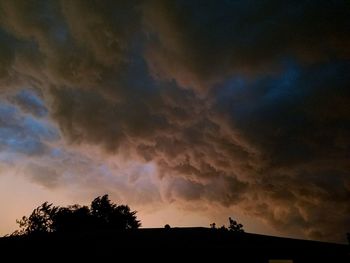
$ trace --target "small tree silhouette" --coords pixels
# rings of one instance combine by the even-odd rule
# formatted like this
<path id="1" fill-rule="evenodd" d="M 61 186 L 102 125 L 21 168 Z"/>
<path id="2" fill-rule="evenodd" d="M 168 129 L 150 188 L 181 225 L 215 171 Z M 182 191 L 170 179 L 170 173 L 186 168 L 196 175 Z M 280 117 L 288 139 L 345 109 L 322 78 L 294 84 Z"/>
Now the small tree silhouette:
<path id="1" fill-rule="evenodd" d="M 231 231 L 236 232 L 244 232 L 243 226 L 242 224 L 238 224 L 237 221 L 233 220 L 230 216 L 229 218 L 229 225 L 228 229 Z"/>
<path id="2" fill-rule="evenodd" d="M 136 216 L 137 211 L 131 211 L 127 205 L 120 205 L 118 206 L 109 200 L 108 195 L 103 195 L 105 196 L 95 198 L 92 202 L 90 207 L 76 205 L 65 207 L 57 207 L 47 202 L 44 203 L 35 209 L 29 217 L 23 216 L 21 220 L 15 220 L 19 224 L 20 230 L 14 231 L 13 235 L 26 235 L 38 233 L 62 232 L 71 232 L 95 230 L 122 230 L 139 228 L 142 225 Z"/>

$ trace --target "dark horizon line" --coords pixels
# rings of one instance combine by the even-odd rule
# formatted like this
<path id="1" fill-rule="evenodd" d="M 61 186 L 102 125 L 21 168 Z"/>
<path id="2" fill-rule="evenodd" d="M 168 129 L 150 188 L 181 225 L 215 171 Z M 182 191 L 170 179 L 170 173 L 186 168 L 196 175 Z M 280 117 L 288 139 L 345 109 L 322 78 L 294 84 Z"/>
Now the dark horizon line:
<path id="1" fill-rule="evenodd" d="M 216 228 L 214 229 L 209 227 L 199 226 L 185 226 L 183 227 L 179 226 L 175 226 L 167 229 L 164 227 L 141 227 L 137 229 L 114 230 L 108 230 L 107 232 L 114 233 L 112 232 L 129 231 L 165 231 L 175 231 L 173 230 L 179 231 L 177 230 L 184 231 L 189 230 L 200 231 L 198 230 L 205 231 L 226 231 L 233 234 L 240 235 L 245 235 L 253 237 L 280 239 L 281 241 L 284 240 L 294 241 L 307 242 L 327 244 L 334 245 L 347 245 L 347 243 L 337 242 L 325 241 L 310 239 L 297 238 L 285 236 L 271 235 L 257 233 L 247 232 L 240 232 L 230 231 L 226 228 L 225 230 L 221 230 L 220 228 Z M 11 234 L 6 234 L 8 235 L 0 236 L 0 240 L 2 238 L 6 238 L 11 237 Z M 48 233 L 51 234 L 55 234 L 54 232 L 52 233 Z M 94 233 L 94 231 L 93 231 L 89 233 Z"/>

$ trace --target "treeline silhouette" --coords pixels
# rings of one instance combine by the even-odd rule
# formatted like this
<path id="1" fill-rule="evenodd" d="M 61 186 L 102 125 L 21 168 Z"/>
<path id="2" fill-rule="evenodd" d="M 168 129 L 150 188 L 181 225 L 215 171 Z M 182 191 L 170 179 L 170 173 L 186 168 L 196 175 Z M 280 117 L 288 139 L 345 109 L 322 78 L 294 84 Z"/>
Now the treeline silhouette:
<path id="1" fill-rule="evenodd" d="M 230 259 L 235 262 L 250 262 L 255 263 L 268 262 L 272 259 L 284 259 L 288 262 L 300 263 L 317 262 L 334 262 L 341 263 L 350 262 L 350 253 L 348 245 L 284 238 L 247 233 L 243 230 L 243 225 L 229 217 L 229 226 L 217 227 L 215 223 L 210 224 L 211 228 L 197 227 L 170 227 L 169 223 L 162 228 L 139 228 L 141 223 L 136 216 L 137 211 L 133 211 L 126 205 L 117 205 L 110 201 L 107 194 L 94 199 L 89 206 L 74 205 L 65 207 L 55 206 L 51 203 L 46 202 L 34 209 L 29 216 L 24 216 L 18 221 L 20 228 L 11 235 L 0 238 L 1 258 L 9 257 L 11 262 L 17 262 L 22 256 L 25 261 L 32 260 L 37 263 L 39 258 L 47 261 L 55 259 L 67 260 L 72 259 L 71 254 L 76 257 L 78 262 L 89 262 L 92 258 L 96 258 L 97 262 L 110 261 L 109 257 L 116 260 L 122 255 L 126 255 L 128 259 L 140 256 L 143 261 L 151 260 L 165 252 L 173 259 L 181 261 L 191 255 L 198 261 L 206 261 L 212 259 L 215 263 Z M 164 257 L 160 257 L 163 262 Z"/>
<path id="2" fill-rule="evenodd" d="M 98 231 L 119 230 L 136 229 L 141 226 L 140 220 L 137 220 L 136 211 L 131 211 L 128 205 L 117 205 L 112 202 L 107 195 L 99 196 L 92 201 L 90 207 L 86 206 L 81 206 L 77 204 L 65 207 L 55 206 L 51 203 L 45 202 L 33 210 L 29 217 L 24 216 L 19 220 L 15 220 L 19 225 L 20 229 L 12 233 L 12 236 L 29 235 L 52 233 L 64 233 L 83 232 Z M 216 223 L 210 224 L 211 229 L 223 231 L 227 231 L 244 233 L 243 225 L 229 217 L 229 223 L 228 228 L 224 225 L 219 228 L 216 227 Z M 170 230 L 170 225 L 166 224 L 165 228 Z"/>
<path id="3" fill-rule="evenodd" d="M 225 225 L 224 225 L 219 228 L 216 227 L 216 223 L 215 222 L 209 225 L 211 229 L 216 229 L 224 231 L 230 231 L 234 232 L 243 233 L 245 232 L 241 223 L 239 223 L 235 220 L 233 220 L 230 216 L 229 218 L 229 225 L 227 229 Z"/>
<path id="4" fill-rule="evenodd" d="M 22 219 L 16 221 L 19 225 L 20 229 L 14 232 L 12 235 L 31 235 L 56 232 L 57 233 L 84 232 L 96 231 L 117 230 L 137 229 L 142 225 L 136 216 L 137 211 L 131 211 L 128 205 L 117 205 L 111 202 L 107 194 L 96 198 L 92 201 L 90 207 L 86 206 L 74 205 L 65 207 L 55 206 L 46 202 L 34 209 L 29 217 L 23 216 Z"/>

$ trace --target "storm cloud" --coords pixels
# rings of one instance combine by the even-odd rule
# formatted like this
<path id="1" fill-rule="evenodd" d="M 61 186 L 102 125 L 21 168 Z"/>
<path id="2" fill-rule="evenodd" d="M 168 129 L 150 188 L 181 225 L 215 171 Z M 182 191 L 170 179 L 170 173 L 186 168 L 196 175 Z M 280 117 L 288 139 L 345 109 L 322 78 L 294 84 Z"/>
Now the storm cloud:
<path id="1" fill-rule="evenodd" d="M 210 208 L 205 212 L 210 216 L 217 206 L 235 210 L 273 227 L 282 233 L 324 240 L 342 241 L 350 223 L 350 180 L 348 156 L 350 148 L 350 55 L 349 50 L 350 6 L 348 1 L 304 1 L 292 4 L 279 1 L 135 1 L 129 3 L 122 1 L 21 1 L 0 1 L 0 88 L 4 99 L 0 106 L 0 149 L 30 156 L 43 155 L 47 165 L 38 164 L 38 159 L 26 163 L 28 179 L 49 188 L 79 185 L 88 189 L 96 183 L 103 189 L 110 184 L 121 194 L 140 204 L 163 202 L 176 203 L 185 208 L 191 203 L 204 204 Z M 140 164 L 135 170 L 118 165 L 99 159 L 93 166 L 86 165 L 93 157 L 85 157 L 84 147 L 97 147 L 105 159 L 127 160 Z M 57 128 L 56 137 L 38 132 L 44 119 Z M 51 143 L 59 141 L 64 149 L 57 155 Z M 67 156 L 74 156 L 64 170 L 59 168 Z M 154 167 L 152 176 L 141 164 Z M 73 179 L 68 168 L 77 175 Z M 84 184 L 84 173 L 89 179 Z"/>

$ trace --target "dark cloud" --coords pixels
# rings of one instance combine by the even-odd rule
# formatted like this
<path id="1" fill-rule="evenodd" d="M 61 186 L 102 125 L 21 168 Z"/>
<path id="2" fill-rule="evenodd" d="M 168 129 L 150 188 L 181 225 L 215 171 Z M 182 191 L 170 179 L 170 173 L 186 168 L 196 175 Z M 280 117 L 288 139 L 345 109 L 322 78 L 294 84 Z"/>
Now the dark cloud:
<path id="1" fill-rule="evenodd" d="M 166 77 L 170 79 L 174 78 L 184 87 L 192 87 L 200 90 L 209 88 L 214 83 L 219 82 L 233 74 L 261 74 L 278 71 L 283 60 L 292 57 L 303 63 L 311 63 L 326 61 L 339 57 L 349 59 L 349 39 L 347 31 L 350 25 L 348 20 L 349 6 L 345 1 L 319 1 L 315 3 L 307 1 L 296 3 L 285 3 L 273 1 L 224 1 L 219 4 L 214 1 L 154 1 L 145 8 L 146 17 L 145 23 L 150 31 L 151 39 L 146 53 L 150 65 L 156 76 Z"/>
<path id="2" fill-rule="evenodd" d="M 350 179 L 347 158 L 350 143 L 349 44 L 349 6 L 346 1 L 307 1 L 292 4 L 279 1 L 178 1 L 102 1 L 1 1 L 0 9 L 0 85 L 13 105 L 3 104 L 0 109 L 1 147 L 29 155 L 53 153 L 46 148 L 51 132 L 43 126 L 38 118 L 48 115 L 58 126 L 65 140 L 75 145 L 99 145 L 108 154 L 139 161 L 155 163 L 159 177 L 156 184 L 141 180 L 142 169 L 124 176 L 130 181 L 112 179 L 109 175 L 100 180 L 122 191 L 139 191 L 135 202 L 153 202 L 157 198 L 181 204 L 200 202 L 214 206 L 233 207 L 252 217 L 261 219 L 283 232 L 329 240 L 339 240 L 349 222 L 349 205 Z M 52 176 L 64 170 L 35 165 L 28 165 L 32 180 L 52 188 L 61 183 L 61 177 Z M 87 175 L 89 158 L 76 165 L 86 168 L 73 170 Z M 91 176 L 85 187 L 90 187 L 99 180 Z M 25 89 L 37 91 L 41 99 L 30 92 Z M 96 174 L 105 174 L 106 170 L 96 169 Z"/>
<path id="3" fill-rule="evenodd" d="M 349 220 L 346 214 L 349 209 L 348 202 L 350 192 L 346 186 L 349 179 L 349 166 L 346 157 L 349 150 L 350 127 L 348 126 L 350 109 L 347 107 L 350 96 L 348 89 L 350 81 L 346 74 L 350 64 L 346 61 L 334 61 L 330 63 L 324 63 L 313 66 L 298 65 L 288 62 L 280 74 L 272 74 L 254 80 L 235 78 L 229 80 L 212 95 L 217 96 L 216 108 L 229 119 L 230 124 L 240 130 L 250 144 L 255 145 L 263 156 L 263 168 L 255 185 L 257 193 L 267 211 L 270 211 L 269 220 L 276 227 L 284 231 L 288 228 L 305 229 L 308 235 L 318 239 L 326 239 L 332 236 L 341 239 Z M 330 214 L 331 206 L 335 210 L 336 216 Z M 257 202 L 258 208 L 263 205 Z M 277 211 L 282 210 L 280 216 Z M 260 209 L 251 209 L 256 212 Z"/>
<path id="4" fill-rule="evenodd" d="M 350 80 L 346 76 L 350 65 L 349 62 L 340 61 L 309 67 L 305 67 L 296 65 L 288 66 L 279 74 L 247 81 L 241 80 L 238 86 L 236 79 L 227 81 L 221 89 L 217 90 L 217 107 L 224 115 L 228 115 L 232 123 L 255 145 L 260 147 L 265 154 L 269 154 L 276 165 L 292 165 L 310 161 L 314 159 L 325 159 L 329 160 L 342 158 L 349 149 L 349 114 L 350 110 L 349 105 L 350 95 L 349 90 Z"/>
<path id="5" fill-rule="evenodd" d="M 9 76 L 9 70 L 14 58 L 14 51 L 9 44 L 13 41 L 13 40 L 10 35 L 6 34 L 7 33 L 2 30 L 0 30 L 0 40 L 1 38 L 0 45 L 0 57 L 1 61 L 0 72 L 0 76 L 1 80 L 3 79 L 7 79 Z"/>

